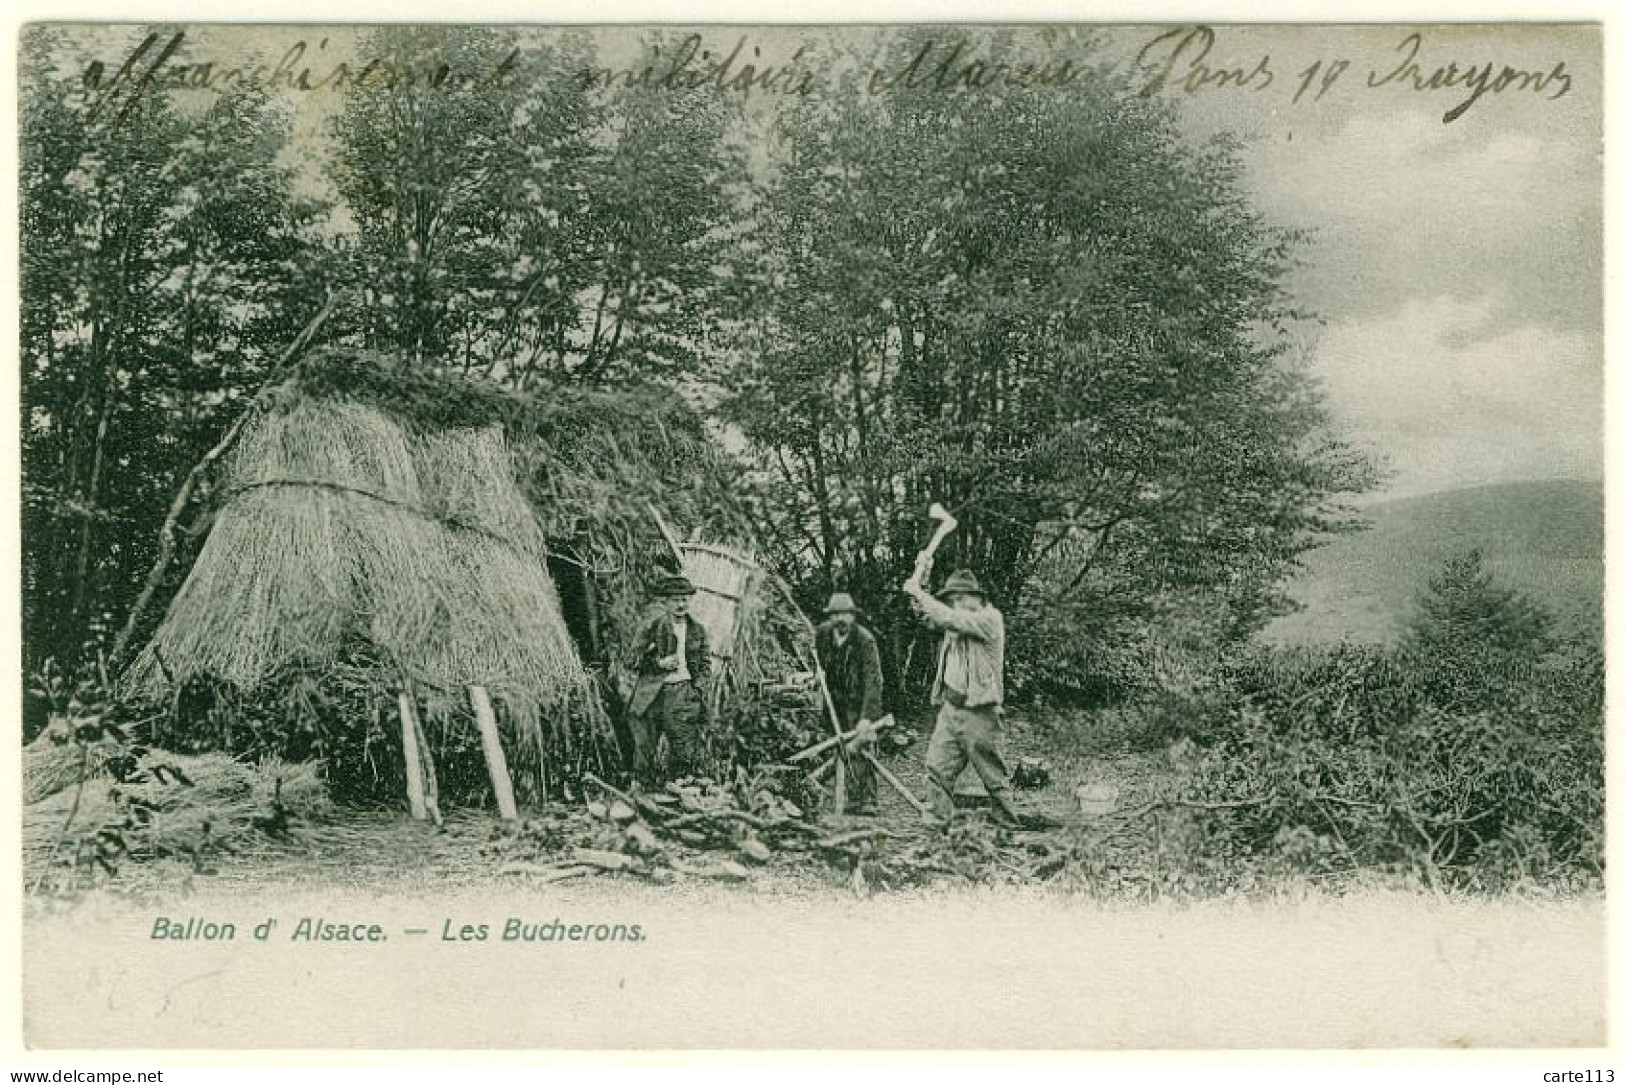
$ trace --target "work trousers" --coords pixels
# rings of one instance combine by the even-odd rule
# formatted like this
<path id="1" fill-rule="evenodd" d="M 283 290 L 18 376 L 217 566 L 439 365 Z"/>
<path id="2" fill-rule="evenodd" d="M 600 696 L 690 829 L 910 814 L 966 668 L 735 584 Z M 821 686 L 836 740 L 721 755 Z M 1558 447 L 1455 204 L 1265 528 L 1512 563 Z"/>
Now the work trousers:
<path id="1" fill-rule="evenodd" d="M 696 774 L 704 770 L 705 758 L 703 729 L 705 707 L 699 691 L 692 682 L 666 683 L 644 713 L 631 718 L 634 746 L 634 776 L 640 783 L 655 784 L 655 753 L 662 734 L 669 743 L 668 777 Z"/>
<path id="2" fill-rule="evenodd" d="M 933 813 L 946 821 L 954 811 L 953 795 L 956 782 L 968 763 L 977 773 L 991 800 L 1007 813 L 1015 813 L 1008 768 L 998 748 L 999 723 L 995 706 L 964 708 L 945 702 L 941 706 L 935 727 L 926 752 L 926 765 L 929 783 L 928 791 Z"/>

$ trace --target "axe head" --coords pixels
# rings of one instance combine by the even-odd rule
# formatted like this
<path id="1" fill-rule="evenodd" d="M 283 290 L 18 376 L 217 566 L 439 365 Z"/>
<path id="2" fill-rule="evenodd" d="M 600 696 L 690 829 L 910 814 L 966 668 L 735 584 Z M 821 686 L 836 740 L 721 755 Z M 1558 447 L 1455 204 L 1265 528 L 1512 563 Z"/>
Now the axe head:
<path id="1" fill-rule="evenodd" d="M 929 518 L 949 527 L 955 526 L 957 522 L 944 506 L 934 501 L 927 510 Z"/>

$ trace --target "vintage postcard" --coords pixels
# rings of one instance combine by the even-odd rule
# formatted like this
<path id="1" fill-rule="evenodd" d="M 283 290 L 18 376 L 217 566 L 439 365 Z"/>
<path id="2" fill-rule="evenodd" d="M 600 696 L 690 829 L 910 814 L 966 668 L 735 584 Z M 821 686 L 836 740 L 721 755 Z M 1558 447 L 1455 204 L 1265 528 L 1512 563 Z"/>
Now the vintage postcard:
<path id="1" fill-rule="evenodd" d="M 23 1030 L 31 1049 L 1535 1049 L 1606 1045 L 1604 857 L 1602 27 L 1524 24 L 375 25 L 30 23 L 17 40 Z"/>

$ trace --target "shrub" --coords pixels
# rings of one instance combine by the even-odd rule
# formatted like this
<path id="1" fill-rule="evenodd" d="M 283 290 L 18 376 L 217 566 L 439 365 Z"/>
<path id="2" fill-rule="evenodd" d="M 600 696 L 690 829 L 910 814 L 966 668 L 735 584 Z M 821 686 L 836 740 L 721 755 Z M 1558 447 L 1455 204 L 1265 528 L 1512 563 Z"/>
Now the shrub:
<path id="1" fill-rule="evenodd" d="M 1449 560 L 1421 598 L 1416 619 L 1400 646 L 1254 650 L 1225 667 L 1204 708 L 1206 723 L 1192 736 L 1209 744 L 1184 786 L 1183 798 L 1206 807 L 1212 846 L 1266 865 L 1312 871 L 1383 870 L 1411 874 L 1432 885 L 1494 890 L 1533 883 L 1562 886 L 1597 884 L 1603 868 L 1603 666 L 1600 645 L 1553 639 L 1550 620 L 1529 601 L 1492 583 L 1473 554 Z"/>

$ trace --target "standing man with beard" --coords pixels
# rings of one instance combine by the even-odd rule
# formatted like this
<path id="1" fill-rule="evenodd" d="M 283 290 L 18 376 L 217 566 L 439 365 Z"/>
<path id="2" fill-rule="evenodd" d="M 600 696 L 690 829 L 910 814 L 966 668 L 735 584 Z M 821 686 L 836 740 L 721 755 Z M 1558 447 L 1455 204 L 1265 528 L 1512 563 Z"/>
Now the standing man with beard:
<path id="1" fill-rule="evenodd" d="M 842 731 L 849 733 L 863 725 L 878 720 L 882 714 L 883 682 L 878 645 L 872 633 L 858 622 L 858 610 L 851 596 L 843 592 L 832 595 L 826 608 L 826 620 L 816 631 L 815 648 L 819 664 L 824 672 L 829 695 Z M 860 755 L 849 758 L 850 770 L 847 795 L 851 813 L 871 816 L 877 811 L 876 772 L 867 758 Z M 858 742 L 857 749 L 861 751 L 874 743 L 871 736 Z"/>

